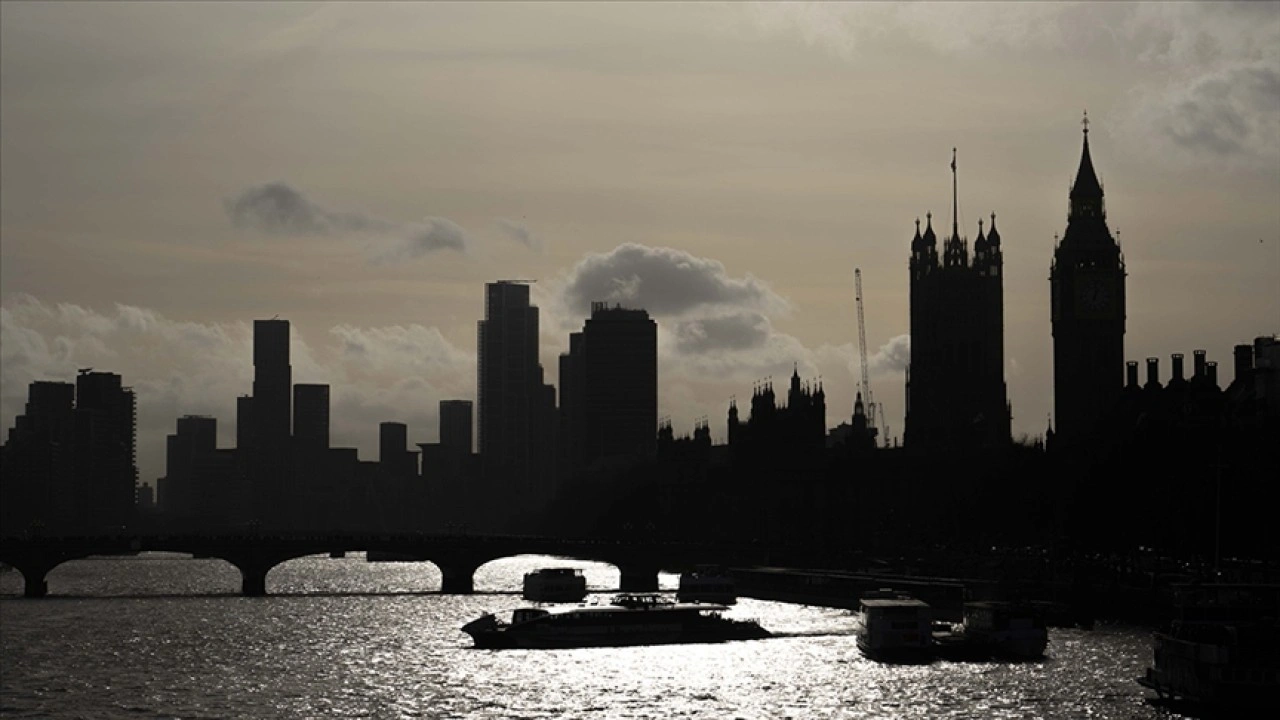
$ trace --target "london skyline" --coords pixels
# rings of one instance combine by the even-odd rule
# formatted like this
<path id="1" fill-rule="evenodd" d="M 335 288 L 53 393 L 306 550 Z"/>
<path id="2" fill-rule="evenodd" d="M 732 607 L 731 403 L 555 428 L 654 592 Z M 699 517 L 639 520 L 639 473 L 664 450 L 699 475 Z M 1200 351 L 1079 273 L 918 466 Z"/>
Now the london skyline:
<path id="1" fill-rule="evenodd" d="M 1125 356 L 1129 361 L 1198 349 L 1225 363 L 1234 344 L 1278 331 L 1280 136 L 1273 120 L 1280 26 L 1274 6 L 626 6 L 270 6 L 262 9 L 189 6 L 36 6 L 3 5 L 2 238 L 3 383 L 0 423 L 11 426 L 31 380 L 68 380 L 80 366 L 119 373 L 138 393 L 141 480 L 162 475 L 164 437 L 185 413 L 219 417 L 219 446 L 234 444 L 234 398 L 251 390 L 251 320 L 277 315 L 293 323 L 293 381 L 333 387 L 333 442 L 375 455 L 378 421 L 405 421 L 412 442 L 434 440 L 437 400 L 475 398 L 475 322 L 483 317 L 482 283 L 507 278 L 537 279 L 532 300 L 544 314 L 539 360 L 558 389 L 557 358 L 596 300 L 644 308 L 659 322 L 659 410 L 683 434 L 703 415 L 721 442 L 728 399 L 763 376 L 823 376 L 832 427 L 851 413 L 858 367 L 852 269 L 863 268 L 875 398 L 887 407 L 891 435 L 901 436 L 909 247 L 915 219 L 931 211 L 940 230 L 950 224 L 950 148 L 958 146 L 960 233 L 975 238 L 978 219 L 996 212 L 1005 250 L 1005 367 L 1015 435 L 1043 433 L 1053 403 L 1048 273 L 1054 239 L 1066 226 L 1067 190 L 1079 160 L 1081 110 L 1088 108 L 1094 158 L 1127 261 L 1129 298 Z M 374 61 L 359 54 L 377 39 Z"/>

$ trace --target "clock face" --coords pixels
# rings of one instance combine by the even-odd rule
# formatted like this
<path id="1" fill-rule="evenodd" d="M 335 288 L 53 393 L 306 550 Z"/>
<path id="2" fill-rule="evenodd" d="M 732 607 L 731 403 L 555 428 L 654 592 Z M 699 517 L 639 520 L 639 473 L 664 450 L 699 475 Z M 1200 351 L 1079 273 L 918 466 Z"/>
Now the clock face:
<path id="1" fill-rule="evenodd" d="M 1077 297 L 1080 309 L 1090 314 L 1104 314 L 1110 312 L 1113 306 L 1114 300 L 1112 289 L 1112 285 L 1103 278 L 1091 276 L 1081 276 L 1079 280 Z"/>

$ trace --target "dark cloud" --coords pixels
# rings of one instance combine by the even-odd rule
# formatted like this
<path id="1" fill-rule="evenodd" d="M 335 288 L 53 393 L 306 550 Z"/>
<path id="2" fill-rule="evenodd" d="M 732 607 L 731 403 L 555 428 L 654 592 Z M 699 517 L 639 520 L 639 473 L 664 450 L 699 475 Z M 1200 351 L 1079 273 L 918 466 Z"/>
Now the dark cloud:
<path id="1" fill-rule="evenodd" d="M 744 312 L 686 320 L 676 323 L 674 333 L 677 351 L 681 353 L 702 353 L 723 350 L 745 350 L 763 346 L 769 339 L 772 329 L 769 319 L 759 313 Z"/>
<path id="2" fill-rule="evenodd" d="M 466 233 L 461 227 L 446 218 L 430 217 L 418 223 L 398 223 L 358 213 L 332 211 L 316 204 L 288 183 L 277 181 L 248 188 L 235 197 L 223 201 L 226 212 L 236 227 L 254 229 L 275 235 L 308 236 L 336 235 L 344 233 L 364 233 L 389 238 L 392 243 L 375 255 L 374 261 L 393 261 L 419 257 L 436 250 L 446 249 L 464 252 L 467 245 Z"/>
<path id="3" fill-rule="evenodd" d="M 355 213 L 345 213 L 330 211 L 309 200 L 297 189 L 281 180 L 251 187 L 224 202 L 225 208 L 235 227 L 256 229 L 272 234 L 302 236 L 366 231 L 383 232 L 393 229 L 395 224 Z"/>
<path id="4" fill-rule="evenodd" d="M 765 284 L 748 274 L 740 278 L 730 277 L 722 263 L 711 259 L 697 257 L 680 250 L 626 243 L 607 253 L 588 255 L 571 270 L 564 288 L 564 302 L 573 312 L 586 312 L 591 301 L 608 301 L 645 309 L 655 315 L 681 315 L 696 309 L 719 306 L 779 312 L 787 311 L 788 303 Z"/>
<path id="5" fill-rule="evenodd" d="M 445 218 L 433 217 L 416 224 L 404 226 L 402 234 L 391 247 L 376 257 L 377 262 L 389 262 L 420 257 L 436 250 L 447 249 L 461 252 L 465 250 L 467 243 L 465 231 L 455 223 Z"/>
<path id="6" fill-rule="evenodd" d="M 540 252 L 542 249 L 542 241 L 537 237 L 524 225 L 518 222 L 507 219 L 498 219 L 498 227 L 509 237 L 519 243 L 532 250 Z"/>
<path id="7" fill-rule="evenodd" d="M 1204 151 L 1217 156 L 1268 154 L 1273 155 L 1280 138 L 1274 119 L 1280 111 L 1280 68 L 1265 63 L 1231 68 L 1201 77 L 1165 99 L 1168 104 L 1159 126 L 1167 136 L 1180 146 L 1191 151 Z"/>

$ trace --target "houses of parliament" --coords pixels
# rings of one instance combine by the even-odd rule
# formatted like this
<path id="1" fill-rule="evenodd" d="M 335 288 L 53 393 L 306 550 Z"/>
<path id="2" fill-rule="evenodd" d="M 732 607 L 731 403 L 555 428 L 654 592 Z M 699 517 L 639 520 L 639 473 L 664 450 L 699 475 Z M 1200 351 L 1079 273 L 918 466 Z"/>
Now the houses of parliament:
<path id="1" fill-rule="evenodd" d="M 905 447 L 914 451 L 948 451 L 1006 446 L 1010 441 L 1011 410 L 1004 381 L 1003 252 L 994 212 L 987 228 L 979 219 L 977 236 L 971 247 L 959 230 L 955 155 L 952 151 L 953 195 L 951 229 L 940 245 L 929 213 L 922 233 L 918 218 L 909 258 L 911 351 L 906 383 Z M 1102 187 L 1092 166 L 1086 119 L 1081 159 L 1071 190 L 1067 229 L 1055 250 L 1050 275 L 1054 348 L 1054 389 L 1058 439 L 1065 440 L 1085 435 L 1091 422 L 1109 411 L 1118 398 L 1124 365 L 1123 348 L 1125 274 L 1123 256 L 1107 226 Z"/>

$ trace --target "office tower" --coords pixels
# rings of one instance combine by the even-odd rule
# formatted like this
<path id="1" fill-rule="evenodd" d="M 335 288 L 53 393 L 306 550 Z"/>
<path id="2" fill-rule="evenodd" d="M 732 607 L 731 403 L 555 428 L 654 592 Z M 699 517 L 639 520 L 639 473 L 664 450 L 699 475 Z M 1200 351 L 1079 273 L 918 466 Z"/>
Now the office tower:
<path id="1" fill-rule="evenodd" d="M 384 476 L 403 478 L 418 475 L 416 464 L 416 453 L 408 451 L 407 427 L 404 423 L 394 422 L 381 422 L 379 428 L 379 463 L 380 469 Z"/>
<path id="2" fill-rule="evenodd" d="M 169 517 L 186 521 L 209 510 L 213 497 L 218 491 L 218 479 L 215 473 L 216 460 L 217 423 L 214 417 L 187 415 L 177 419 L 176 432 L 166 437 L 166 472 L 163 499 L 163 510 Z"/>
<path id="3" fill-rule="evenodd" d="M 1124 381 L 1125 283 L 1125 264 L 1118 241 L 1114 239 L 1107 225 L 1103 189 L 1097 178 L 1090 155 L 1086 117 L 1080 163 L 1070 194 L 1068 226 L 1056 248 L 1050 270 L 1052 327 L 1054 350 L 1054 414 L 1056 443 L 1071 445 L 1088 437 L 1117 405 Z"/>
<path id="4" fill-rule="evenodd" d="M 285 445 L 290 434 L 291 423 L 290 400 L 292 381 L 290 358 L 290 329 L 288 320 L 254 320 L 254 337 L 253 358 L 255 374 L 253 384 L 254 412 L 256 431 L 259 438 L 269 445 Z"/>
<path id="5" fill-rule="evenodd" d="M 249 407 L 251 414 L 247 474 L 254 500 L 255 514 L 261 526 L 274 529 L 296 523 L 298 514 L 294 502 L 296 495 L 290 460 L 292 378 L 290 360 L 290 329 L 286 319 L 254 320 L 254 340 L 253 355 L 254 367 L 253 396 Z"/>
<path id="6" fill-rule="evenodd" d="M 18 535 L 36 526 L 53 531 L 70 526 L 74 520 L 75 499 L 75 467 L 72 446 L 75 388 L 71 383 L 38 381 L 30 384 L 24 414 L 16 416 L 3 451 L 3 465 L 0 469 L 0 534 Z"/>
<path id="7" fill-rule="evenodd" d="M 595 301 L 582 332 L 571 335 L 569 356 L 562 356 L 562 396 L 561 409 L 567 434 L 563 441 L 570 466 L 567 470 L 570 474 L 606 458 L 642 458 L 654 453 L 657 434 L 657 326 L 644 309 L 629 309 Z"/>
<path id="8" fill-rule="evenodd" d="M 544 426 L 534 427 L 537 420 L 554 423 L 554 418 L 544 418 L 546 401 L 538 355 L 538 309 L 529 303 L 529 285 L 519 281 L 499 281 L 485 285 L 485 319 L 478 322 L 478 360 L 479 446 L 483 476 L 488 481 L 515 492 L 532 492 L 545 474 L 543 454 L 551 451 L 544 447 L 535 448 L 534 437 L 551 429 Z"/>
<path id="9" fill-rule="evenodd" d="M 243 455 L 253 446 L 255 435 L 253 409 L 253 399 L 252 395 L 237 396 L 236 411 L 236 450 Z"/>
<path id="10" fill-rule="evenodd" d="M 439 404 L 439 444 L 448 452 L 463 455 L 470 455 L 472 451 L 472 424 L 473 402 L 465 400 L 441 400 Z"/>
<path id="11" fill-rule="evenodd" d="M 299 447 L 319 449 L 328 449 L 330 441 L 330 387 L 326 384 L 295 384 L 293 388 L 293 435 Z"/>
<path id="12" fill-rule="evenodd" d="M 131 388 L 123 387 L 120 375 L 84 369 L 77 376 L 74 442 L 77 468 L 76 473 L 78 519 L 86 531 L 116 532 L 125 530 L 134 520 L 136 488 L 138 475 L 136 464 L 136 398 Z"/>
<path id="13" fill-rule="evenodd" d="M 1003 372 L 1003 308 L 1001 239 L 992 213 L 990 227 L 985 232 L 981 219 L 970 262 L 968 240 L 959 235 L 956 161 L 953 153 L 953 219 L 951 235 L 945 239 L 940 256 L 930 214 L 926 214 L 926 229 L 922 235 L 918 219 L 910 255 L 910 362 L 907 374 L 907 401 L 904 440 L 907 449 L 921 451 L 1001 446 L 1010 442 L 1010 415 Z"/>

